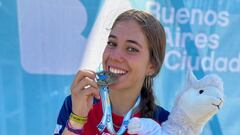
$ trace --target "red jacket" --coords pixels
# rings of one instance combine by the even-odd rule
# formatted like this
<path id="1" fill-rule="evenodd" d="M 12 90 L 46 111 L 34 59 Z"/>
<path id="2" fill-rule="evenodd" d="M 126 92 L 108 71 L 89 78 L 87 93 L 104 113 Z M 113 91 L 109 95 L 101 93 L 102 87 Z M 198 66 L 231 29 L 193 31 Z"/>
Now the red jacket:
<path id="1" fill-rule="evenodd" d="M 88 120 L 86 124 L 84 125 L 83 132 L 84 135 L 101 135 L 96 126 L 98 125 L 101 120 L 103 114 L 102 111 L 101 102 L 94 100 L 95 102 L 92 109 L 90 111 L 88 115 Z M 58 116 L 57 123 L 54 133 L 54 135 L 61 135 L 69 118 L 69 116 L 72 111 L 72 105 L 71 98 L 69 95 L 65 100 Z M 169 113 L 169 112 L 159 106 L 158 105 L 154 111 L 154 115 L 153 119 L 159 123 L 161 124 L 163 122 L 167 120 Z M 122 116 L 119 116 L 115 114 L 112 114 L 114 124 L 118 126 L 120 126 L 122 122 L 123 118 Z M 108 134 L 107 130 L 106 128 L 102 134 L 102 135 L 106 134 L 104 135 Z M 132 115 L 135 117 L 140 117 L 140 115 L 139 113 Z M 115 132 L 119 130 L 115 128 Z M 128 135 L 126 131 L 124 135 Z"/>

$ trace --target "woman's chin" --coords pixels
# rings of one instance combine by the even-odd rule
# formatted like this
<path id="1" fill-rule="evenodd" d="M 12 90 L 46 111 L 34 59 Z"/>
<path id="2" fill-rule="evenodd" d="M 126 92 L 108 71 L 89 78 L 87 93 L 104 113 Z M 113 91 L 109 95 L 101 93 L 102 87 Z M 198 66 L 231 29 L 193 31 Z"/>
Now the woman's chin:
<path id="1" fill-rule="evenodd" d="M 113 91 L 118 90 L 119 90 L 124 88 L 124 84 L 118 81 L 116 83 L 109 85 L 109 89 L 111 90 L 115 90 Z"/>
<path id="2" fill-rule="evenodd" d="M 127 79 L 127 74 L 123 75 L 119 75 L 115 83 L 114 83 L 110 85 L 109 86 L 110 89 L 122 89 L 123 88 L 125 83 L 126 83 Z"/>

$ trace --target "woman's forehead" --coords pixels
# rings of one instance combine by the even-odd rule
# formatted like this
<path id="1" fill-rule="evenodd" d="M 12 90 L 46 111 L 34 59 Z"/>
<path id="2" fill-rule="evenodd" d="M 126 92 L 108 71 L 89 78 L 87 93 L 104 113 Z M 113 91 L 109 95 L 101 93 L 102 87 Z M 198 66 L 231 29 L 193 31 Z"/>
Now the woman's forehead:
<path id="1" fill-rule="evenodd" d="M 115 37 L 116 39 L 123 38 L 127 40 L 134 40 L 138 41 L 142 43 L 147 43 L 145 34 L 144 33 L 142 30 L 142 29 L 138 23 L 132 20 L 127 20 L 129 21 L 123 21 L 116 23 L 112 29 L 111 33 L 110 31 L 110 36 L 108 37 Z"/>

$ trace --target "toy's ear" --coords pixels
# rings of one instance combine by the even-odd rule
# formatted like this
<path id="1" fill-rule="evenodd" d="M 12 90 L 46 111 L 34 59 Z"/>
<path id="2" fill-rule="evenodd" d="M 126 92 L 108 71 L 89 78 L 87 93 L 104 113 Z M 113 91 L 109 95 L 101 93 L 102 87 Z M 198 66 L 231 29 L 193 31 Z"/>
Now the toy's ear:
<path id="1" fill-rule="evenodd" d="M 196 77 L 193 73 L 191 69 L 188 69 L 187 74 L 187 85 L 190 86 L 193 84 L 197 81 Z"/>

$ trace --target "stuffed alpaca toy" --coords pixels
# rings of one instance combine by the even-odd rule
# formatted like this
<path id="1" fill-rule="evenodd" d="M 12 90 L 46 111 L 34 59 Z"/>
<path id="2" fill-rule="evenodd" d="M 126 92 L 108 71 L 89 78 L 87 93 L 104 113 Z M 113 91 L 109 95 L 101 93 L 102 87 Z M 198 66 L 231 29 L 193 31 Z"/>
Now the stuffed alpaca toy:
<path id="1" fill-rule="evenodd" d="M 178 94 L 171 112 L 170 113 L 168 120 L 164 122 L 161 126 L 153 120 L 149 118 L 133 118 L 129 121 L 128 130 L 128 134 L 151 135 L 199 135 L 201 132 L 204 126 L 208 121 L 211 118 L 222 108 L 223 104 L 223 95 L 224 97 L 223 88 L 223 82 L 218 76 L 214 75 L 207 75 L 203 78 L 198 81 L 192 72 L 188 72 L 187 78 L 186 85 L 185 89 Z"/>

